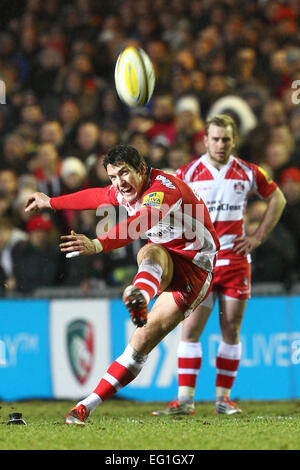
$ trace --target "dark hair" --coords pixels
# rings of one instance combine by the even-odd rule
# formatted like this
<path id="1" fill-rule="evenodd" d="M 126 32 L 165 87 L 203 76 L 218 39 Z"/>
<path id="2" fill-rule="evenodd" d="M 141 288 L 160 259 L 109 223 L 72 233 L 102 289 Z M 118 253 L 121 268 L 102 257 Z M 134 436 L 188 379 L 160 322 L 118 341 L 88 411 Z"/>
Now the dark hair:
<path id="1" fill-rule="evenodd" d="M 144 159 L 137 150 L 133 147 L 129 145 L 120 144 L 110 149 L 108 153 L 104 156 L 103 165 L 106 170 L 109 163 L 110 164 L 115 166 L 119 166 L 122 162 L 126 163 L 137 171 L 141 170 L 140 169 L 141 163 L 145 163 Z"/>

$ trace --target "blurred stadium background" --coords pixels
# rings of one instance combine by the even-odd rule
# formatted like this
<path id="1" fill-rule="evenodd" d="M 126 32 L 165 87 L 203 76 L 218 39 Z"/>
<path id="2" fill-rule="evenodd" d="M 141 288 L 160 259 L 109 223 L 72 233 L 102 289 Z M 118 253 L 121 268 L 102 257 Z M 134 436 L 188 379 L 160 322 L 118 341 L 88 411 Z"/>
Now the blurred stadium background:
<path id="1" fill-rule="evenodd" d="M 91 391 L 106 368 L 126 344 L 133 327 L 120 300 L 120 294 L 135 272 L 135 255 L 143 241 L 100 257 L 64 259 L 57 250 L 59 235 L 73 229 L 93 238 L 99 218 L 89 211 L 79 212 L 43 213 L 34 217 L 23 212 L 27 195 L 38 189 L 52 197 L 90 186 L 106 186 L 108 182 L 101 165 L 103 157 L 108 148 L 119 142 L 129 143 L 137 148 L 152 166 L 173 171 L 203 153 L 203 124 L 206 117 L 215 112 L 226 112 L 234 117 L 241 132 L 236 152 L 243 158 L 258 164 L 280 185 L 287 199 L 287 207 L 280 222 L 268 240 L 253 255 L 253 288 L 242 328 L 243 355 L 239 372 L 232 394 L 232 398 L 269 400 L 300 398 L 300 273 L 299 269 L 300 253 L 300 6 L 298 0 L 189 0 L 102 0 L 29 0 L 25 1 L 1 1 L 0 63 L 0 352 L 0 401 L 37 398 L 78 399 Z M 116 95 L 113 79 L 115 61 L 120 51 L 131 43 L 144 48 L 154 64 L 156 75 L 156 91 L 147 107 L 135 109 L 125 108 Z M 177 392 L 176 347 L 180 332 L 177 328 L 151 353 L 148 364 L 137 380 L 119 394 L 125 398 L 149 401 L 173 399 Z M 213 400 L 215 376 L 214 362 L 217 344 L 220 338 L 216 311 L 214 311 L 203 336 L 204 359 L 196 396 L 196 400 Z M 261 218 L 264 202 L 250 199 L 246 216 L 246 229 L 254 226 Z"/>

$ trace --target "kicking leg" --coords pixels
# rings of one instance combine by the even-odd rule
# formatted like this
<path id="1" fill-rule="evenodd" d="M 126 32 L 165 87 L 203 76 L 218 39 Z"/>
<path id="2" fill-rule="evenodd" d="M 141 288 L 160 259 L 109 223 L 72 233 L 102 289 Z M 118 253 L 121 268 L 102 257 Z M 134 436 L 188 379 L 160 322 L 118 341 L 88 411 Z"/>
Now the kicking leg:
<path id="1" fill-rule="evenodd" d="M 148 316 L 148 320 L 146 324 L 143 328 L 137 328 L 124 352 L 111 365 L 106 372 L 93 392 L 86 398 L 78 403 L 70 412 L 66 417 L 65 422 L 68 424 L 84 424 L 85 420 L 94 409 L 104 401 L 112 396 L 122 388 L 130 383 L 141 371 L 151 350 L 171 331 L 184 319 L 183 313 L 179 309 L 175 301 L 171 292 L 163 292 L 156 301 Z"/>
<path id="2" fill-rule="evenodd" d="M 123 299 L 125 305 L 129 311 L 133 322 L 136 326 L 140 327 L 146 324 L 147 318 L 148 304 L 156 295 L 159 291 L 163 291 L 168 286 L 172 279 L 173 275 L 173 262 L 169 253 L 161 246 L 153 244 L 147 244 L 139 251 L 137 259 L 139 267 L 138 272 L 131 285 L 124 290 Z"/>

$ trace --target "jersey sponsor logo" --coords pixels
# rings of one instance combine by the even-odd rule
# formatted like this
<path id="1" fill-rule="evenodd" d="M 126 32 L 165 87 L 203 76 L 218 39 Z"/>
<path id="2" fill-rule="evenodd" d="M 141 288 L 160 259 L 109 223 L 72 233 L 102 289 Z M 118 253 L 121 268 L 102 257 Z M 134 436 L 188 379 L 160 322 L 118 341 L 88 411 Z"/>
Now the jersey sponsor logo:
<path id="1" fill-rule="evenodd" d="M 235 205 L 227 203 L 222 203 L 216 204 L 216 201 L 212 201 L 207 203 L 208 207 L 208 210 L 211 214 L 211 212 L 220 211 L 237 211 L 241 210 L 241 205 Z"/>
<path id="2" fill-rule="evenodd" d="M 168 178 L 163 175 L 159 175 L 154 179 L 161 181 L 162 184 L 168 188 L 173 189 L 177 188 L 176 187 Z"/>
<path id="3" fill-rule="evenodd" d="M 152 192 L 154 193 L 149 193 L 146 195 L 144 197 L 142 201 L 142 206 L 147 206 L 154 207 L 158 209 L 161 208 L 164 197 L 164 193 L 162 192 Z"/>
<path id="4" fill-rule="evenodd" d="M 243 193 L 245 189 L 245 184 L 240 181 L 239 181 L 234 184 L 234 189 L 237 194 L 239 194 Z"/>
<path id="5" fill-rule="evenodd" d="M 174 237 L 173 235 L 175 231 L 175 227 L 171 225 L 169 226 L 164 225 L 160 223 L 158 223 L 158 224 L 155 231 L 155 227 L 151 229 L 152 230 L 147 232 L 147 237 L 151 238 L 163 238 L 165 242 L 166 241 L 171 241 Z"/>

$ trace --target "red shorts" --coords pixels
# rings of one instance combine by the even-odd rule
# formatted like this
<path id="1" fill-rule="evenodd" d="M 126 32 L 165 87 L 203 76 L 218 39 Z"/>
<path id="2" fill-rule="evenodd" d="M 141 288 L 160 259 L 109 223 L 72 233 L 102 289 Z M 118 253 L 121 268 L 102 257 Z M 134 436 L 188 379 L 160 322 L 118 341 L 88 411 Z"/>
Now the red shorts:
<path id="1" fill-rule="evenodd" d="M 212 286 L 212 274 L 200 268 L 189 260 L 172 252 L 168 251 L 174 263 L 174 272 L 172 281 L 165 291 L 172 292 L 174 300 L 186 318 L 207 296 L 211 290 Z"/>
<path id="2" fill-rule="evenodd" d="M 218 266 L 219 262 L 225 262 L 228 260 L 218 260 L 214 270 L 213 285 L 212 291 L 241 300 L 244 300 L 250 298 L 251 292 L 251 264 L 246 259 L 233 260 L 231 259 L 229 264 Z"/>

